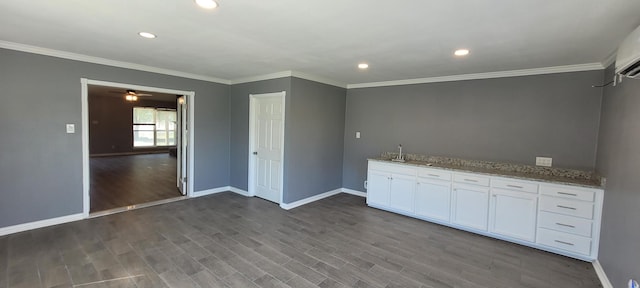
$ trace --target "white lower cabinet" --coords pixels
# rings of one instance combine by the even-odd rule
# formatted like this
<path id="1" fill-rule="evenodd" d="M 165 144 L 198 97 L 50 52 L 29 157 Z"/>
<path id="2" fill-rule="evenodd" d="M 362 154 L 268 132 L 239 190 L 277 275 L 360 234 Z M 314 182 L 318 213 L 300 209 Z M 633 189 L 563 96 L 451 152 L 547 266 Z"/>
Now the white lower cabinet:
<path id="1" fill-rule="evenodd" d="M 391 174 L 384 172 L 375 170 L 371 170 L 368 172 L 367 199 L 367 205 L 376 205 L 387 206 L 389 205 L 390 187 L 390 180 Z"/>
<path id="2" fill-rule="evenodd" d="M 450 205 L 451 197 L 451 181 L 430 180 L 422 178 L 418 178 L 417 182 L 415 198 L 415 214 L 419 216 L 440 221 L 449 222 L 450 218 L 451 204 Z"/>
<path id="3" fill-rule="evenodd" d="M 392 163 L 370 160 L 368 170 L 367 205 L 374 207 L 505 240 L 588 261 L 597 260 L 603 195 L 603 189 L 554 184 L 539 181 L 525 180 L 475 173 L 454 171 L 430 167 L 422 167 L 405 164 Z"/>
<path id="4" fill-rule="evenodd" d="M 396 210 L 407 213 L 413 213 L 415 200 L 414 198 L 415 194 L 415 189 L 416 185 L 415 176 L 410 176 L 399 174 L 392 174 L 390 181 L 391 188 L 390 189 L 389 207 Z"/>
<path id="5" fill-rule="evenodd" d="M 492 233 L 531 242 L 535 242 L 537 207 L 537 194 L 501 189 L 491 189 L 489 216 L 489 231 Z"/>
<path id="6" fill-rule="evenodd" d="M 452 201 L 452 217 L 451 222 L 458 225 L 478 230 L 486 231 L 487 227 L 488 213 L 489 189 L 485 187 L 477 187 L 469 185 L 465 185 L 453 184 Z"/>

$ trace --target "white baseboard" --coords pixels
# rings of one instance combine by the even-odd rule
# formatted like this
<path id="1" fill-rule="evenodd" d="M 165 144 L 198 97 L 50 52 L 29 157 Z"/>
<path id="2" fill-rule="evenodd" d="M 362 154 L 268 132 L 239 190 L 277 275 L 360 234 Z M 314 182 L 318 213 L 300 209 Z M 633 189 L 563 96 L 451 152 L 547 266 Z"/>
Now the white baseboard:
<path id="1" fill-rule="evenodd" d="M 249 192 L 232 186 L 229 186 L 229 191 L 242 195 L 242 196 L 251 197 L 251 195 L 249 195 Z"/>
<path id="2" fill-rule="evenodd" d="M 303 199 L 290 203 L 281 203 L 280 206 L 282 209 L 289 210 L 306 204 L 326 198 L 343 192 L 341 188 L 337 189 L 320 194 L 316 195 Z"/>
<path id="3" fill-rule="evenodd" d="M 192 198 L 199 197 L 223 192 L 230 191 L 230 186 L 223 186 L 225 187 L 220 187 L 211 189 L 193 192 L 191 196 Z"/>
<path id="4" fill-rule="evenodd" d="M 597 260 L 592 263 L 595 271 L 603 287 L 604 288 L 614 288 L 610 281 L 609 280 L 603 268 L 598 260 Z"/>
<path id="5" fill-rule="evenodd" d="M 366 192 L 363 192 L 351 189 L 345 188 L 341 188 L 341 192 L 348 194 L 354 195 L 356 196 L 365 197 L 366 199 Z"/>
<path id="6" fill-rule="evenodd" d="M 32 222 L 21 224 L 5 227 L 0 228 L 0 236 L 36 229 L 65 223 L 72 222 L 84 219 L 84 215 L 81 213 L 77 213 L 79 214 L 75 214 L 59 217 L 53 218 Z"/>
<path id="7" fill-rule="evenodd" d="M 228 191 L 232 192 L 248 197 L 250 196 L 248 192 L 238 188 L 230 186 L 225 186 L 221 187 L 205 190 L 194 192 L 191 196 L 192 198 L 205 196 Z"/>

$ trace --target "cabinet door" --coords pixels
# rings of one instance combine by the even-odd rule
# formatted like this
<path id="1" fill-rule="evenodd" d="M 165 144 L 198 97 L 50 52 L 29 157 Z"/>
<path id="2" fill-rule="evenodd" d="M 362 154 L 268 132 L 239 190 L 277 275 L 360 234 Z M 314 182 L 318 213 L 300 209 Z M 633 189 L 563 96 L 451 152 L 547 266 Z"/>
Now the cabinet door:
<path id="1" fill-rule="evenodd" d="M 501 235 L 528 241 L 535 241 L 536 220 L 537 210 L 537 195 L 528 193 L 498 189 L 493 189 L 491 192 L 490 215 L 490 224 L 489 226 L 490 232 Z"/>
<path id="2" fill-rule="evenodd" d="M 389 199 L 389 206 L 394 209 L 404 212 L 414 213 L 414 202 L 415 188 L 416 184 L 415 177 L 396 174 L 392 174 L 391 179 L 391 189 Z"/>
<path id="3" fill-rule="evenodd" d="M 469 185 L 455 185 L 453 189 L 453 195 L 452 199 L 453 203 L 453 213 L 451 222 L 458 225 L 479 230 L 487 231 L 489 192 L 487 188 L 479 187 L 473 187 Z"/>
<path id="4" fill-rule="evenodd" d="M 372 205 L 378 205 L 387 206 L 389 205 L 390 183 L 390 174 L 373 170 L 370 170 L 368 175 L 367 196 L 367 204 Z"/>
<path id="5" fill-rule="evenodd" d="M 425 181 L 419 180 L 416 189 L 415 212 L 417 215 L 448 222 L 450 218 L 450 214 L 451 186 L 450 182 L 438 181 Z"/>

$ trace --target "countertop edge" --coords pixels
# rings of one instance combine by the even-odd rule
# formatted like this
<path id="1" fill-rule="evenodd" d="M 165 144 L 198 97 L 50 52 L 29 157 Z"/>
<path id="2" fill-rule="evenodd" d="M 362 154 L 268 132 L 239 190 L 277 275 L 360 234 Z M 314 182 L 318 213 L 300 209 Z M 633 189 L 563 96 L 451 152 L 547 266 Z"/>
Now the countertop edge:
<path id="1" fill-rule="evenodd" d="M 604 190 L 604 187 L 601 185 L 596 185 L 580 183 L 571 182 L 571 178 L 566 180 L 568 181 L 547 179 L 532 176 L 531 177 L 505 174 L 500 173 L 500 171 L 492 172 L 475 171 L 471 169 L 464 169 L 464 167 L 457 168 L 450 167 L 446 167 L 438 166 L 437 164 L 433 165 L 422 164 L 413 162 L 397 162 L 385 159 L 373 158 L 367 158 L 368 161 L 372 161 L 385 163 L 418 167 L 445 170 L 450 171 L 467 173 L 471 173 L 508 178 L 531 181 L 543 182 L 552 184 L 565 185 L 594 189 Z"/>

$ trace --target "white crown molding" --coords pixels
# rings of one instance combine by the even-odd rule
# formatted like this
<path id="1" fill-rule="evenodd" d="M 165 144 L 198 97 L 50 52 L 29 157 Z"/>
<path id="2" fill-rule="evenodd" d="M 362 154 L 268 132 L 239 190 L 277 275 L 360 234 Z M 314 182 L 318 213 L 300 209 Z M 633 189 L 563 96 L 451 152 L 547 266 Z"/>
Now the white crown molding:
<path id="1" fill-rule="evenodd" d="M 342 88 L 347 88 L 347 85 L 343 83 L 329 79 L 299 72 L 295 71 L 291 71 L 293 77 L 304 79 L 325 84 Z"/>
<path id="2" fill-rule="evenodd" d="M 248 77 L 231 80 L 231 85 L 260 81 L 269 80 L 287 77 L 294 77 L 312 81 L 325 84 L 342 88 L 346 88 L 348 86 L 343 83 L 329 79 L 308 74 L 296 71 L 282 71 L 280 72 L 267 74 Z"/>
<path id="3" fill-rule="evenodd" d="M 254 76 L 234 79 L 230 81 L 231 86 L 232 85 L 246 83 L 259 81 L 277 79 L 279 78 L 290 77 L 293 75 L 292 71 L 283 71 L 274 73 L 267 74 Z"/>
<path id="4" fill-rule="evenodd" d="M 602 65 L 605 69 L 614 63 L 616 59 L 617 53 L 617 51 L 615 51 L 611 53 L 606 59 L 602 61 Z"/>
<path id="5" fill-rule="evenodd" d="M 436 77 L 422 78 L 402 80 L 376 82 L 353 84 L 348 84 L 346 89 L 364 88 L 390 86 L 418 84 L 443 82 L 498 78 L 535 75 L 561 73 L 597 70 L 601 70 L 607 68 L 601 63 L 588 63 L 586 64 L 570 65 L 518 70 L 481 73 L 466 74 Z"/>
<path id="6" fill-rule="evenodd" d="M 230 85 L 231 81 L 219 78 L 212 77 L 173 70 L 126 62 L 97 57 L 51 49 L 0 40 L 0 48 L 25 52 L 42 55 L 97 64 L 142 71 L 162 74 L 186 78 Z"/>

